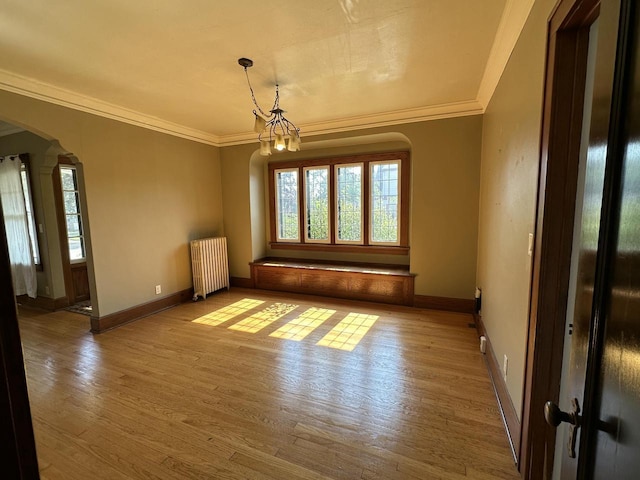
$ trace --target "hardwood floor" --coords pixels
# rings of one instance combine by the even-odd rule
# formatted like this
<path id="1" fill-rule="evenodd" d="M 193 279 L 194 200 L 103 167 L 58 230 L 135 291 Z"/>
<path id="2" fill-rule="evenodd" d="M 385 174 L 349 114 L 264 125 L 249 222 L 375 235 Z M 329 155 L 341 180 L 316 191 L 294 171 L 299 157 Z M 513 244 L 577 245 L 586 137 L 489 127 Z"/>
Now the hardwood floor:
<path id="1" fill-rule="evenodd" d="M 41 476 L 45 479 L 446 479 L 518 479 L 496 402 L 469 315 L 237 289 L 194 303 L 188 303 L 96 336 L 90 334 L 88 317 L 64 311 L 49 313 L 22 308 L 20 323 Z M 346 328 L 343 333 L 330 333 L 338 324 Z M 298 342 L 285 338 L 308 334 Z"/>

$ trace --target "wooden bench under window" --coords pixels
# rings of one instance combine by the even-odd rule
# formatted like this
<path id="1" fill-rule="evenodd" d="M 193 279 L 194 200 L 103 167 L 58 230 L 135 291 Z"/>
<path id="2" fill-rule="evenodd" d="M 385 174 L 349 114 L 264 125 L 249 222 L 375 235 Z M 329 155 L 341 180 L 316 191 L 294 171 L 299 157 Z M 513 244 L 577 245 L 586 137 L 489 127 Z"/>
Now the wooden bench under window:
<path id="1" fill-rule="evenodd" d="M 414 275 L 409 272 L 408 266 L 358 263 L 332 262 L 326 261 L 274 258 L 264 258 L 250 263 L 253 287 L 261 289 L 310 294 L 402 305 L 412 305 L 414 293 Z"/>

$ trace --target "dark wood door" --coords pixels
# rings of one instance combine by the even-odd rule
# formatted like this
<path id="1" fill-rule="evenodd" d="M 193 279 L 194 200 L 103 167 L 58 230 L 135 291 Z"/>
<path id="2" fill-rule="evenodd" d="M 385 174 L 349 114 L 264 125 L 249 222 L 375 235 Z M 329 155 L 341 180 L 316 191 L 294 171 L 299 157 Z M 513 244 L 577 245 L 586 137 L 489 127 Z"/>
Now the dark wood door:
<path id="1" fill-rule="evenodd" d="M 579 470 L 598 478 L 635 479 L 640 475 L 640 65 L 640 11 L 636 1 L 623 3 L 620 43 L 620 128 L 621 146 L 613 152 L 607 174 L 610 185 L 608 189 L 608 220 L 603 225 L 603 260 L 599 273 L 602 289 L 594 317 L 594 325 L 591 343 L 593 352 L 587 373 L 590 379 L 586 386 L 586 392 L 593 395 L 585 406 L 590 412 L 589 423 L 581 446 L 586 457 Z"/>
<path id="2" fill-rule="evenodd" d="M 80 216 L 79 194 L 65 190 L 62 185 L 60 167 L 73 165 L 66 157 L 59 157 L 59 164 L 53 171 L 53 183 L 56 200 L 56 207 L 59 233 L 66 294 L 69 304 L 73 305 L 78 302 L 90 299 L 87 265 L 84 259 L 85 253 L 84 238 L 81 245 L 71 244 L 68 226 L 72 225 L 80 232 L 74 234 L 84 236 L 84 231 Z M 72 207 L 78 214 L 75 223 L 68 220 L 76 216 L 67 214 L 66 207 L 69 203 L 72 205 L 76 204 L 78 208 Z M 71 258 L 70 253 L 73 249 L 74 252 L 80 251 L 83 258 L 79 260 Z M 74 173 L 73 182 L 77 185 L 77 179 Z M 77 200 L 69 201 L 69 195 Z"/>
<path id="3" fill-rule="evenodd" d="M 13 291 L 11 270 L 4 222 L 0 222 L 0 278 L 3 286 L 0 290 L 0 456 L 1 477 L 9 479 L 39 479 L 36 450 L 29 404 L 15 297 Z M 2 218 L 2 208 L 0 204 L 0 218 Z"/>
<path id="4" fill-rule="evenodd" d="M 562 460 L 562 478 L 636 479 L 640 470 L 640 323 L 640 53 L 638 38 L 639 18 L 635 2 L 629 0 L 611 1 L 601 3 L 601 13 L 597 22 L 598 50 L 596 55 L 590 132 L 584 177 L 584 193 L 577 203 L 583 205 L 576 218 L 580 223 L 574 248 L 579 248 L 576 281 L 575 308 L 571 349 L 569 397 L 580 407 L 574 458 L 567 444 Z M 570 434 L 565 439 L 570 443 Z"/>

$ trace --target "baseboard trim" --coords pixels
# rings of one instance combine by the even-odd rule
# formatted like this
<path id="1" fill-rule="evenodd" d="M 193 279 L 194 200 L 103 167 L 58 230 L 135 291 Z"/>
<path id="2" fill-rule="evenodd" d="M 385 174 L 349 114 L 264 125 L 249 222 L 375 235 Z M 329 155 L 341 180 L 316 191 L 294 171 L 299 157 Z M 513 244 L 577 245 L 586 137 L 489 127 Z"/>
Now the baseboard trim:
<path id="1" fill-rule="evenodd" d="M 474 313 L 475 301 L 472 299 L 465 299 L 419 295 L 414 295 L 413 307 L 456 312 L 461 313 Z"/>
<path id="2" fill-rule="evenodd" d="M 193 289 L 189 288 L 175 293 L 159 299 L 124 310 L 100 317 L 91 317 L 91 333 L 102 333 L 106 331 L 122 325 L 158 312 L 185 302 L 191 300 L 193 295 Z"/>
<path id="3" fill-rule="evenodd" d="M 18 303 L 25 306 L 39 308 L 48 311 L 53 311 L 65 308 L 69 306 L 69 301 L 67 296 L 56 298 L 48 298 L 39 296 L 35 298 L 31 298 L 27 295 L 21 295 L 16 297 Z"/>
<path id="4" fill-rule="evenodd" d="M 497 400 L 500 411 L 510 444 L 515 463 L 519 466 L 519 457 L 521 434 L 521 424 L 510 396 L 498 361 L 480 315 L 474 313 L 474 318 L 479 334 L 485 336 L 486 340 L 486 353 L 484 357 Z"/>
<path id="5" fill-rule="evenodd" d="M 230 284 L 232 287 L 245 288 L 255 288 L 254 282 L 251 278 L 235 277 L 230 277 Z"/>

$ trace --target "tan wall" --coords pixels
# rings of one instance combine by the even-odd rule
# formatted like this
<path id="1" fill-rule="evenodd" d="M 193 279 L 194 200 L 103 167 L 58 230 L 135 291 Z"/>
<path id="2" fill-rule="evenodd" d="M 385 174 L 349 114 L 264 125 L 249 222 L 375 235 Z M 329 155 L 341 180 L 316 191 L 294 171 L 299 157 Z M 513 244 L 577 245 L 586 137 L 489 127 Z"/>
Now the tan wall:
<path id="1" fill-rule="evenodd" d="M 480 115 L 364 130 L 304 138 L 303 150 L 295 154 L 275 154 L 268 160 L 318 157 L 325 155 L 342 155 L 370 151 L 377 148 L 388 149 L 411 148 L 412 182 L 410 233 L 410 268 L 416 275 L 416 294 L 461 298 L 472 298 L 475 284 L 479 182 L 479 159 L 482 122 Z M 256 171 L 250 167 L 251 158 L 256 149 L 255 144 L 221 148 L 223 183 L 225 230 L 230 242 L 230 266 L 232 276 L 249 278 L 249 263 L 252 259 L 251 216 L 257 205 L 250 205 L 251 191 L 250 173 Z M 406 263 L 407 259 L 402 257 L 348 256 L 361 261 L 393 261 Z M 294 256 L 292 252 L 280 250 L 274 251 L 264 248 L 268 254 Z M 253 193 L 262 199 L 262 207 L 268 216 L 263 193 Z M 264 237 L 265 246 L 268 240 L 266 234 L 256 231 Z M 383 141 L 379 140 L 381 135 L 389 137 Z M 334 259 L 347 257 L 333 255 Z"/>
<path id="2" fill-rule="evenodd" d="M 536 2 L 484 116 L 483 123 L 477 282 L 482 289 L 482 317 L 499 363 L 506 354 L 509 362 L 507 381 L 507 388 L 519 415 L 521 410 L 527 335 L 531 268 L 531 259 L 528 255 L 528 235 L 534 231 L 539 158 L 542 97 L 543 92 L 546 40 L 546 21 L 555 2 L 550 0 Z"/>
<path id="3" fill-rule="evenodd" d="M 205 236 L 223 234 L 220 160 L 217 148 L 174 137 L 6 92 L 0 90 L 0 118 L 27 128 L 48 138 L 55 138 L 82 163 L 87 202 L 86 208 L 90 226 L 98 310 L 101 316 L 157 299 L 153 286 L 162 284 L 162 296 L 188 288 L 192 286 L 188 240 Z"/>
<path id="4" fill-rule="evenodd" d="M 230 269 L 230 275 L 234 277 L 249 278 L 249 262 L 253 260 L 253 247 L 251 221 L 250 183 L 250 159 L 255 149 L 255 145 L 241 145 L 239 146 L 222 148 L 220 154 L 222 178 L 222 189 L 224 212 L 224 230 L 228 240 L 228 250 Z"/>

